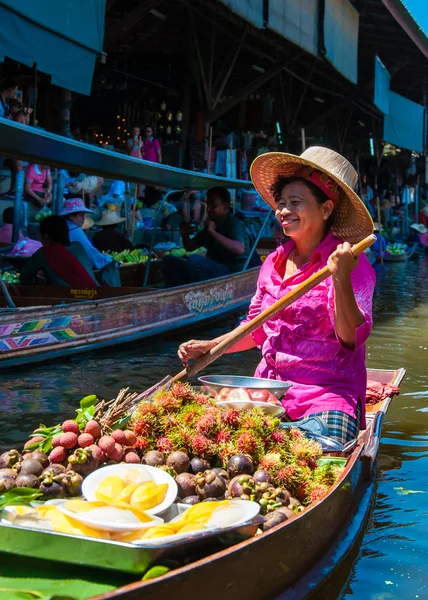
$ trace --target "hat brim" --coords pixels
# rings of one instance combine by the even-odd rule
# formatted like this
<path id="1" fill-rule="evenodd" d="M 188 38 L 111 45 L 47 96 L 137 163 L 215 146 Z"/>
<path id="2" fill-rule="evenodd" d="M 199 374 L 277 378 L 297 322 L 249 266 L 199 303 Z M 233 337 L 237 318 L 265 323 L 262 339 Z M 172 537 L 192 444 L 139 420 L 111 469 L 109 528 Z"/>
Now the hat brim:
<path id="1" fill-rule="evenodd" d="M 67 210 L 63 210 L 59 213 L 61 217 L 62 216 L 65 216 L 69 214 L 72 214 L 80 212 L 93 214 L 95 212 L 91 210 L 86 208 L 78 208 L 80 209 Z"/>
<path id="2" fill-rule="evenodd" d="M 114 225 L 122 223 L 126 220 L 125 219 L 124 217 L 117 217 L 117 220 L 111 221 L 103 221 L 103 219 L 94 223 L 98 226 L 103 226 Z"/>
<path id="3" fill-rule="evenodd" d="M 278 177 L 293 177 L 302 166 L 308 166 L 325 174 L 338 184 L 340 190 L 339 197 L 335 204 L 330 230 L 335 236 L 351 243 L 356 243 L 373 233 L 374 227 L 372 219 L 365 205 L 352 188 L 323 166 L 298 156 L 286 153 L 276 152 L 270 152 L 256 157 L 250 168 L 250 174 L 255 187 L 263 199 L 272 209 L 276 211 L 276 204 L 271 188 Z"/>

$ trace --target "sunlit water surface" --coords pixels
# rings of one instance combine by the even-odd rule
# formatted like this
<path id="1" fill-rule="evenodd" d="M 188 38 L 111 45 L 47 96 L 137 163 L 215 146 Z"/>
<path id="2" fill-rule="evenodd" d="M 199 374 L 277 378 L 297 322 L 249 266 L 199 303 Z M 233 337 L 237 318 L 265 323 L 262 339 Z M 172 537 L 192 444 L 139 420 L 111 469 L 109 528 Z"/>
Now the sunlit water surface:
<path id="1" fill-rule="evenodd" d="M 379 462 L 377 501 L 369 525 L 360 545 L 318 595 L 319 599 L 354 598 L 368 600 L 428 598 L 427 560 L 428 553 L 428 257 L 408 264 L 389 264 L 383 269 L 377 268 L 378 281 L 374 301 L 374 329 L 368 345 L 368 363 L 369 367 L 388 368 L 406 367 L 407 373 L 400 396 L 395 399 L 385 419 Z M 175 355 L 178 342 L 188 338 L 190 334 L 182 333 L 166 339 L 150 340 L 124 350 L 87 355 L 65 362 L 16 371 L 0 376 L 0 444 L 20 445 L 40 422 L 52 424 L 72 415 L 80 398 L 90 393 L 107 398 L 113 397 L 123 386 L 142 391 L 166 375 L 178 371 L 180 367 Z M 206 373 L 252 374 L 258 359 L 257 350 L 221 359 L 207 369 Z M 192 333 L 192 337 L 210 338 L 233 327 L 234 319 Z"/>

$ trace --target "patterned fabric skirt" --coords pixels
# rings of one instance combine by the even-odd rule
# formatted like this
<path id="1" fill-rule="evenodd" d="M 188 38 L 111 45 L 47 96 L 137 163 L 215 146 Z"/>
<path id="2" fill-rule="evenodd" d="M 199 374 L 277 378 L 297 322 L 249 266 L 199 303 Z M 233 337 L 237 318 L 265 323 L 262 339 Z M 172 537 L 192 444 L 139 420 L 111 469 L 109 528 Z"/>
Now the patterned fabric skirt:
<path id="1" fill-rule="evenodd" d="M 355 418 L 350 416 L 342 411 L 332 410 L 311 414 L 312 417 L 318 417 L 325 421 L 329 430 L 329 437 L 343 444 L 345 444 L 358 436 L 360 430 L 361 416 L 361 402 L 359 401 L 357 405 L 356 414 Z"/>

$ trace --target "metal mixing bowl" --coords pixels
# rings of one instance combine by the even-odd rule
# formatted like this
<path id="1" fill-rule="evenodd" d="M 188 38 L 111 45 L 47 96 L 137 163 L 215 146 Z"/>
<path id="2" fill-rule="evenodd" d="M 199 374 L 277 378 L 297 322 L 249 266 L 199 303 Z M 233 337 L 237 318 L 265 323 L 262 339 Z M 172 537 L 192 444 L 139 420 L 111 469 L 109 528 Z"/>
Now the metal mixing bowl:
<path id="1" fill-rule="evenodd" d="M 199 377 L 199 381 L 217 395 L 222 388 L 236 388 L 259 389 L 267 389 L 279 399 L 283 396 L 292 385 L 291 383 L 282 381 L 260 378 L 241 376 L 219 375 L 212 375 L 208 376 Z"/>

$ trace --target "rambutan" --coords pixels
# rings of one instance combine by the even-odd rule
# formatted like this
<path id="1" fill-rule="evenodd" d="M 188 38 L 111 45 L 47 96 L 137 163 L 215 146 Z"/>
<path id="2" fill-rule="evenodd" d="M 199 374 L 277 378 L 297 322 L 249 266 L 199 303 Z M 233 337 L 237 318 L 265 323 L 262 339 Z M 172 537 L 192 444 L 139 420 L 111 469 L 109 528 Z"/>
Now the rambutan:
<path id="1" fill-rule="evenodd" d="M 170 413 L 169 413 L 159 419 L 159 423 L 160 429 L 162 432 L 167 433 L 179 426 L 180 422 L 178 416 L 178 415 Z"/>
<path id="2" fill-rule="evenodd" d="M 157 416 L 158 412 L 157 408 L 156 407 L 152 402 L 142 401 L 139 405 L 134 418 L 136 417 L 143 416 L 149 414 L 156 416 Z"/>
<path id="3" fill-rule="evenodd" d="M 319 467 L 315 470 L 314 474 L 314 478 L 317 483 L 325 486 L 329 487 L 335 483 L 338 478 L 338 474 L 335 469 L 333 465 L 327 464 Z"/>
<path id="4" fill-rule="evenodd" d="M 153 402 L 157 408 L 161 410 L 164 413 L 178 412 L 183 404 L 183 400 L 179 397 L 174 396 L 171 391 L 162 390 L 156 394 L 153 399 Z"/>
<path id="5" fill-rule="evenodd" d="M 236 449 L 235 445 L 229 442 L 228 444 L 227 442 L 223 444 L 218 448 L 217 453 L 219 457 L 222 464 L 223 468 L 226 468 L 227 465 L 232 456 L 236 455 Z"/>
<path id="6" fill-rule="evenodd" d="M 208 456 L 214 454 L 214 450 L 213 446 L 211 442 L 205 435 L 201 434 L 197 434 L 193 437 L 192 444 L 192 452 L 197 456 L 203 457 Z"/>
<path id="7" fill-rule="evenodd" d="M 282 458 L 280 453 L 274 452 L 270 452 L 262 456 L 259 463 L 257 468 L 260 470 L 265 470 L 272 474 L 276 474 L 282 466 Z"/>
<path id="8" fill-rule="evenodd" d="M 315 459 L 309 458 L 300 458 L 299 460 L 298 458 L 296 462 L 299 466 L 303 467 L 307 467 L 311 469 L 313 471 L 318 467 L 318 463 Z"/>
<path id="9" fill-rule="evenodd" d="M 214 438 L 214 443 L 219 446 L 226 443 L 230 442 L 232 436 L 231 436 L 230 432 L 226 430 L 222 430 L 217 433 Z"/>
<path id="10" fill-rule="evenodd" d="M 288 437 L 284 431 L 280 429 L 273 430 L 270 436 L 270 441 L 272 445 L 284 445 L 288 443 Z"/>
<path id="11" fill-rule="evenodd" d="M 170 452 L 174 450 L 174 446 L 169 437 L 165 436 L 161 437 L 159 437 L 156 442 L 156 446 L 159 451 L 162 452 Z"/>
<path id="12" fill-rule="evenodd" d="M 303 504 L 305 505 L 309 502 L 310 485 L 308 481 L 301 481 L 294 489 L 294 493 L 296 498 Z"/>
<path id="13" fill-rule="evenodd" d="M 218 429 L 218 425 L 216 417 L 212 414 L 204 414 L 197 423 L 196 428 L 199 432 L 205 435 L 210 435 L 214 433 Z"/>
<path id="14" fill-rule="evenodd" d="M 310 502 L 314 502 L 321 499 L 327 495 L 328 491 L 328 487 L 324 485 L 320 484 L 314 486 L 309 489 L 308 499 Z"/>
<path id="15" fill-rule="evenodd" d="M 241 418 L 240 423 L 240 428 L 255 431 L 253 430 L 259 431 L 263 431 L 263 416 L 256 413 L 253 409 L 252 411 L 245 411 Z"/>
<path id="16" fill-rule="evenodd" d="M 289 488 L 291 483 L 298 473 L 297 469 L 295 465 L 288 465 L 281 468 L 277 473 L 275 478 L 278 484 L 283 486 Z"/>
<path id="17" fill-rule="evenodd" d="M 244 454 L 248 455 L 253 458 L 258 457 L 262 449 L 260 441 L 253 433 L 247 431 L 239 434 L 235 441 L 236 448 L 239 450 L 238 454 Z"/>
<path id="18" fill-rule="evenodd" d="M 199 394 L 195 394 L 193 401 L 198 404 L 202 406 L 209 406 L 214 404 L 214 402 L 212 398 L 211 398 L 207 395 L 200 393 Z"/>
<path id="19" fill-rule="evenodd" d="M 322 446 L 317 442 L 303 437 L 299 439 L 292 440 L 290 444 L 290 452 L 294 455 L 296 459 L 310 459 L 313 461 L 315 461 L 322 456 Z"/>
<path id="20" fill-rule="evenodd" d="M 137 436 L 150 436 L 153 432 L 156 423 L 156 419 L 154 415 L 150 413 L 143 415 L 137 414 L 133 420 L 132 428 L 134 432 Z"/>
<path id="21" fill-rule="evenodd" d="M 177 382 L 172 385 L 169 391 L 174 398 L 179 399 L 183 402 L 189 402 L 193 400 L 194 396 L 194 392 L 191 386 L 187 383 Z"/>
<path id="22" fill-rule="evenodd" d="M 299 439 L 304 437 L 304 434 L 297 428 L 293 428 L 295 427 L 288 429 L 288 434 L 291 440 L 292 439 Z"/>
<path id="23" fill-rule="evenodd" d="M 237 429 L 240 425 L 241 414 L 240 411 L 234 408 L 229 408 L 222 411 L 221 418 L 222 421 L 225 425 Z"/>
<path id="24" fill-rule="evenodd" d="M 141 436 L 140 435 L 137 439 L 136 443 L 134 445 L 134 449 L 137 450 L 144 452 L 152 448 L 154 444 L 148 438 Z"/>
<path id="25" fill-rule="evenodd" d="M 197 423 L 201 417 L 204 413 L 203 407 L 198 405 L 190 404 L 182 408 L 182 409 L 178 415 L 179 420 L 182 425 L 195 429 Z"/>

